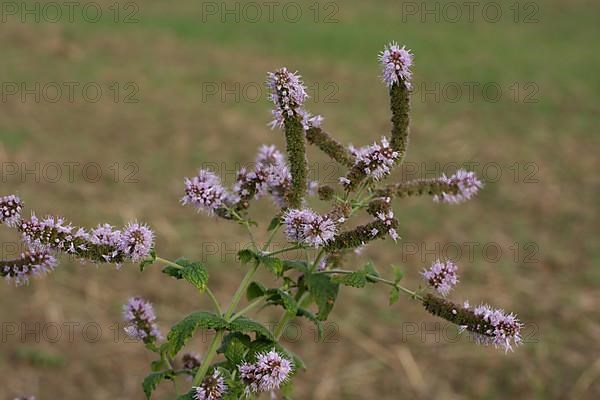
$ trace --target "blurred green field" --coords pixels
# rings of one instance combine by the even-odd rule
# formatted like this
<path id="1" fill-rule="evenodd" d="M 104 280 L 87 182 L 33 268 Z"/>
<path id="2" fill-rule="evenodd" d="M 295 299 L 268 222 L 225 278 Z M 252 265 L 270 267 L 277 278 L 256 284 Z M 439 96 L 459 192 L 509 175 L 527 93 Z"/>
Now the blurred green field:
<path id="1" fill-rule="evenodd" d="M 105 13 L 96 24 L 75 16 L 75 22 L 20 21 L 20 15 L 4 15 L 0 25 L 2 98 L 0 108 L 1 195 L 17 192 L 26 202 L 28 212 L 62 214 L 77 225 L 92 226 L 103 220 L 118 225 L 135 218 L 147 222 L 157 231 L 157 249 L 163 257 L 185 256 L 207 262 L 217 297 L 226 300 L 243 274 L 233 255 L 246 242 L 242 228 L 201 215 L 179 205 L 184 179 L 205 164 L 230 177 L 237 165 L 252 161 L 261 143 L 275 143 L 283 150 L 283 135 L 266 127 L 271 111 L 265 92 L 252 91 L 264 81 L 266 72 L 283 65 L 299 70 L 314 96 L 307 109 L 325 116 L 324 128 L 344 142 L 362 146 L 389 133 L 388 95 L 378 76 L 377 54 L 390 39 L 406 44 L 416 54 L 411 139 L 406 166 L 389 180 L 433 174 L 451 163 L 469 162 L 488 181 L 482 195 L 460 207 L 435 205 L 426 197 L 395 202 L 402 241 L 395 246 L 389 241 L 373 244 L 348 269 L 372 259 L 384 274 L 392 263 L 403 266 L 407 286 L 419 286 L 419 269 L 437 257 L 436 243 L 441 249 L 477 242 L 474 257 L 460 256 L 461 283 L 452 298 L 487 302 L 514 312 L 526 323 L 526 344 L 512 354 L 476 346 L 406 298 L 389 308 L 387 291 L 377 287 L 344 290 L 332 314 L 327 343 L 315 343 L 311 326 L 298 321 L 302 339 L 289 345 L 308 362 L 308 370 L 296 379 L 296 399 L 600 399 L 600 270 L 598 148 L 600 105 L 599 2 L 587 1 L 495 2 L 504 14 L 495 24 L 476 13 L 472 23 L 464 16 L 458 23 L 406 14 L 403 3 L 393 1 L 293 2 L 304 14 L 293 24 L 276 11 L 272 22 L 264 15 L 258 22 L 204 13 L 208 4 L 226 7 L 220 2 L 181 2 L 136 1 L 137 8 L 120 2 L 117 23 L 109 1 L 95 2 Z M 146 296 L 154 302 L 163 329 L 195 308 L 209 305 L 190 288 L 164 278 L 156 266 L 142 273 L 135 267 L 84 266 L 66 259 L 54 273 L 23 288 L 0 285 L 0 399 L 27 392 L 42 400 L 89 398 L 93 400 L 143 399 L 139 382 L 147 374 L 150 355 L 139 344 L 127 343 L 119 335 L 120 307 L 131 294 Z M 54 82 L 98 83 L 103 89 L 99 102 L 86 101 L 78 89 L 73 100 L 50 101 L 48 92 L 37 103 L 33 96 L 7 95 L 8 86 L 23 83 L 29 88 Z M 313 176 L 331 182 L 339 174 L 316 148 L 309 149 Z M 25 333 L 37 325 L 59 324 L 62 337 L 56 340 Z M 476 88 L 473 100 L 467 96 L 465 82 L 502 88 L 498 102 Z M 0 230 L 3 257 L 14 251 L 19 236 L 7 228 Z M 272 207 L 266 198 L 251 209 L 265 229 Z M 462 87 L 462 95 L 454 102 L 453 92 L 426 95 L 437 83 L 442 88 Z M 64 327 L 76 322 L 72 341 Z M 77 163 L 71 180 L 65 163 Z M 443 8 L 447 3 L 429 1 L 426 6 Z M 273 322 L 277 315 L 266 313 L 259 318 Z M 138 22 L 123 23 L 130 11 Z M 195 350 L 201 354 L 206 343 L 197 341 Z M 488 255 L 481 247 L 494 243 Z M 525 23 L 525 14 L 539 22 Z M 57 179 L 54 164 L 62 166 Z M 97 341 L 95 326 L 103 330 Z M 497 247 L 503 255 L 494 260 Z"/>

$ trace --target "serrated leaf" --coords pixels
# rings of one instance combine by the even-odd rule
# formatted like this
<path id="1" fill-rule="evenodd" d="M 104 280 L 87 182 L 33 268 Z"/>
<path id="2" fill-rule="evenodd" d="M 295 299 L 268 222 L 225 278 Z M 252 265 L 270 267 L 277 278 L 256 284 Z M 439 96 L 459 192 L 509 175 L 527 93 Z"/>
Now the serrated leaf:
<path id="1" fill-rule="evenodd" d="M 187 281 L 193 285 L 200 291 L 204 291 L 208 282 L 208 274 L 206 270 L 201 263 L 197 262 L 193 262 L 195 263 L 190 263 L 183 269 L 182 274 L 183 278 Z"/>
<path id="2" fill-rule="evenodd" d="M 168 351 L 171 356 L 174 357 L 194 334 L 199 327 L 218 330 L 216 329 L 225 329 L 227 326 L 227 322 L 222 318 L 212 313 L 202 311 L 198 311 L 189 315 L 174 325 L 166 337 L 169 343 Z"/>
<path id="3" fill-rule="evenodd" d="M 260 260 L 266 268 L 275 274 L 279 276 L 283 275 L 283 262 L 279 258 L 273 257 L 261 257 Z"/>
<path id="4" fill-rule="evenodd" d="M 270 289 L 266 292 L 269 295 L 268 300 L 271 303 L 283 306 L 286 311 L 292 315 L 296 315 L 298 310 L 298 305 L 295 299 L 287 292 L 279 288 L 274 289 Z"/>
<path id="5" fill-rule="evenodd" d="M 246 296 L 248 301 L 264 296 L 267 291 L 267 289 L 261 284 L 257 282 L 251 282 L 246 292 Z"/>
<path id="6" fill-rule="evenodd" d="M 176 279 L 183 279 L 183 268 L 179 269 L 170 265 L 168 265 L 164 268 L 163 268 L 162 272 Z M 189 264 L 189 261 L 185 258 L 177 258 L 179 259 L 175 260 L 175 264 L 185 267 Z"/>
<path id="7" fill-rule="evenodd" d="M 389 298 L 389 304 L 392 305 L 396 303 L 399 299 L 400 293 L 399 289 L 397 287 L 393 287 Z"/>
<path id="8" fill-rule="evenodd" d="M 363 271 L 368 275 L 366 277 L 368 282 L 372 283 L 376 282 L 378 282 L 370 277 L 372 276 L 376 277 L 380 277 L 379 273 L 372 262 L 370 261 L 363 267 Z"/>
<path id="9" fill-rule="evenodd" d="M 317 318 L 322 321 L 326 320 L 333 307 L 339 291 L 339 284 L 332 282 L 329 276 L 324 274 L 312 274 L 307 277 L 307 283 L 309 290 L 317 305 L 318 309 Z"/>
<path id="10" fill-rule="evenodd" d="M 271 231 L 278 227 L 281 223 L 281 221 L 280 217 L 274 217 L 271 221 L 268 227 L 268 231 Z"/>
<path id="11" fill-rule="evenodd" d="M 361 288 L 365 286 L 367 282 L 367 273 L 364 271 L 357 271 L 350 274 L 339 275 L 332 277 L 332 282 L 338 283 L 357 288 Z"/>
<path id="12" fill-rule="evenodd" d="M 170 371 L 165 371 L 161 372 L 156 372 L 152 373 L 145 377 L 142 383 L 143 390 L 145 394 L 147 399 L 151 399 L 152 394 L 163 380 L 168 378 L 172 375 Z"/>
<path id="13" fill-rule="evenodd" d="M 238 252 L 238 257 L 240 260 L 241 264 L 246 264 L 251 261 L 254 260 L 258 259 L 258 255 L 256 253 L 249 249 L 243 249 Z"/>
<path id="14" fill-rule="evenodd" d="M 225 335 L 221 343 L 221 345 L 217 351 L 220 354 L 224 353 L 231 340 L 236 339 L 243 343 L 246 347 L 250 346 L 252 340 L 250 336 L 240 332 L 230 332 Z"/>
<path id="15" fill-rule="evenodd" d="M 156 259 L 156 252 L 154 248 L 151 249 L 149 256 L 140 262 L 140 271 L 142 271 L 142 273 L 147 266 L 152 264 L 155 263 Z"/>
<path id="16" fill-rule="evenodd" d="M 166 368 L 166 366 L 163 360 L 156 360 L 151 362 L 151 369 L 153 372 L 157 372 L 162 370 Z"/>
<path id="17" fill-rule="evenodd" d="M 392 266 L 392 267 L 394 275 L 394 282 L 397 283 L 402 279 L 404 274 L 401 268 L 397 266 L 393 265 Z"/>
<path id="18" fill-rule="evenodd" d="M 232 332 L 240 332 L 245 333 L 252 332 L 259 336 L 267 339 L 271 341 L 275 341 L 274 337 L 270 330 L 258 322 L 245 317 L 240 317 L 233 321 L 228 325 L 227 329 Z"/>

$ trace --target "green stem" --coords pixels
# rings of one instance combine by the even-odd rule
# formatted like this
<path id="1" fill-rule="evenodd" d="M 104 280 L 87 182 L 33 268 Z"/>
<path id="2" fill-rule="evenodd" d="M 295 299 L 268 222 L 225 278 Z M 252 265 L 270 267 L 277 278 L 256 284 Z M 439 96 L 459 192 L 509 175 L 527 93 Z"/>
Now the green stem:
<path id="1" fill-rule="evenodd" d="M 265 297 L 260 297 L 232 316 L 229 320 L 229 322 L 231 322 L 244 315 L 245 315 L 251 311 L 256 308 L 263 302 L 264 298 Z"/>
<path id="2" fill-rule="evenodd" d="M 277 225 L 272 231 L 266 242 L 263 247 L 262 251 L 266 251 L 270 245 L 274 238 L 276 234 L 279 230 L 281 226 L 281 224 L 279 225 Z"/>
<path id="3" fill-rule="evenodd" d="M 372 280 L 386 284 L 395 287 L 400 290 L 408 294 L 412 297 L 423 301 L 423 297 L 415 292 L 409 289 L 397 284 L 396 282 L 383 278 L 374 275 L 368 274 L 366 279 Z M 341 270 L 337 269 L 338 270 L 331 270 L 316 272 L 318 274 L 351 274 L 356 271 Z"/>
<path id="4" fill-rule="evenodd" d="M 296 317 L 297 315 L 286 312 L 282 318 L 279 322 L 274 332 L 274 335 L 277 340 L 279 340 L 285 329 L 290 321 Z M 301 307 L 305 306 L 304 302 L 308 298 L 309 294 L 308 292 L 304 292 L 298 302 Z"/>
<path id="5" fill-rule="evenodd" d="M 283 253 L 290 251 L 299 249 L 303 248 L 303 246 L 295 245 L 296 246 L 292 246 L 282 249 L 268 253 L 264 254 L 266 256 L 271 256 Z"/>
<path id="6" fill-rule="evenodd" d="M 222 313 L 220 305 L 214 294 L 210 289 L 211 288 L 206 287 L 205 289 L 206 293 L 211 300 L 215 308 L 219 315 L 223 314 Z M 157 256 L 156 258 L 155 256 L 156 261 L 163 263 L 178 269 L 181 270 L 185 268 L 173 262 L 163 258 Z"/>
<path id="7" fill-rule="evenodd" d="M 251 269 L 247 272 L 235 293 L 229 306 L 227 310 L 224 315 L 225 319 L 229 319 L 233 313 L 239 302 L 242 296 L 246 290 L 258 268 L 260 262 L 256 261 Z"/>
<path id="8" fill-rule="evenodd" d="M 217 331 L 210 344 L 202 363 L 199 368 L 193 380 L 193 386 L 198 386 L 203 380 L 207 372 L 211 365 L 212 361 L 216 355 L 216 352 L 222 341 L 225 332 L 226 331 L 222 330 Z"/>

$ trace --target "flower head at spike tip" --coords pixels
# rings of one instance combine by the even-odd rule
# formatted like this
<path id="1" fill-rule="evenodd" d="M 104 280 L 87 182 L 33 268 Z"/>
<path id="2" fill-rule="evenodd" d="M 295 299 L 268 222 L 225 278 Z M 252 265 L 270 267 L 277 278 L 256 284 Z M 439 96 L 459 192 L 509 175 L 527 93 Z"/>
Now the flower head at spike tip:
<path id="1" fill-rule="evenodd" d="M 288 378 L 292 370 L 292 362 L 282 356 L 273 349 L 267 353 L 259 354 L 255 363 L 245 363 L 237 367 L 242 380 L 247 386 L 246 390 L 247 394 L 273 391 L 278 389 Z"/>
<path id="2" fill-rule="evenodd" d="M 422 273 L 423 278 L 439 293 L 443 296 L 447 296 L 452 289 L 459 281 L 456 273 L 457 267 L 453 262 L 448 260 L 443 262 L 438 259 L 429 269 L 425 269 Z"/>
<path id="3" fill-rule="evenodd" d="M 124 328 L 127 335 L 136 340 L 141 340 L 145 343 L 153 343 L 162 339 L 162 336 L 156 324 L 156 318 L 152 304 L 140 297 L 133 297 L 128 300 L 128 303 L 123 306 L 123 316 L 128 326 Z"/>
<path id="4" fill-rule="evenodd" d="M 399 156 L 399 153 L 391 148 L 387 138 L 383 137 L 382 136 L 381 143 L 375 143 L 371 145 L 356 149 L 351 147 L 350 151 L 356 156 L 355 166 L 361 169 L 366 175 L 371 177 L 376 180 L 380 180 L 391 172 L 391 170 Z"/>
<path id="5" fill-rule="evenodd" d="M 325 245 L 334 239 L 337 229 L 335 222 L 329 215 L 320 215 L 308 209 L 299 210 L 297 209 L 290 209 L 283 215 L 283 223 L 286 234 L 289 240 L 317 247 Z"/>
<path id="6" fill-rule="evenodd" d="M 472 198 L 483 186 L 482 182 L 477 177 L 474 172 L 461 169 L 459 169 L 455 174 L 448 178 L 445 174 L 439 180 L 453 189 L 451 191 L 443 192 L 439 195 L 435 195 L 432 199 L 436 202 L 441 202 L 451 204 L 459 204 Z"/>
<path id="7" fill-rule="evenodd" d="M 272 128 L 278 126 L 282 127 L 286 118 L 290 118 L 295 116 L 300 113 L 301 108 L 308 96 L 306 89 L 301 80 L 301 78 L 297 73 L 293 73 L 283 67 L 274 72 L 268 72 L 267 77 L 266 85 L 270 92 L 269 99 L 273 102 L 274 108 L 272 112 L 274 119 L 270 124 Z"/>
<path id="8" fill-rule="evenodd" d="M 412 72 L 409 70 L 413 63 L 413 54 L 404 46 L 400 47 L 397 43 L 392 42 L 383 48 L 385 49 L 379 54 L 379 60 L 382 66 L 382 80 L 388 87 L 392 87 L 395 84 L 404 83 L 409 90 L 411 87 Z"/>
<path id="9" fill-rule="evenodd" d="M 8 195 L 6 196 L 0 197 L 0 223 L 6 224 L 7 226 L 12 227 L 16 226 L 21 216 L 21 212 L 23 207 L 23 203 L 20 198 L 14 195 Z"/>
<path id="10" fill-rule="evenodd" d="M 193 388 L 193 398 L 196 400 L 219 400 L 223 398 L 227 390 L 227 386 L 223 378 L 218 370 L 215 370 L 212 375 L 205 377 L 201 385 Z"/>
<path id="11" fill-rule="evenodd" d="M 29 283 L 29 277 L 36 276 L 41 276 L 53 270 L 57 264 L 55 257 L 46 249 L 38 249 L 36 250 L 32 250 L 22 253 L 19 258 L 12 260 L 0 261 L 0 276 L 4 276 L 9 280 L 13 280 L 17 286 Z"/>
<path id="12" fill-rule="evenodd" d="M 221 183 L 220 179 L 212 172 L 202 168 L 194 178 L 184 178 L 185 188 L 185 194 L 180 201 L 184 205 L 190 204 L 196 207 L 198 211 L 202 210 L 212 215 L 216 209 L 221 208 L 230 196 Z"/>
<path id="13" fill-rule="evenodd" d="M 461 327 L 461 332 L 467 330 L 478 344 L 487 345 L 504 348 L 506 352 L 513 349 L 513 345 L 518 345 L 522 343 L 521 332 L 522 324 L 514 314 L 507 314 L 501 309 L 495 309 L 486 304 L 482 304 L 472 310 L 473 314 L 482 319 L 484 323 L 474 327 L 466 325 Z"/>
<path id="14" fill-rule="evenodd" d="M 133 261 L 137 262 L 148 256 L 152 250 L 154 242 L 154 233 L 145 225 L 135 222 L 131 222 L 123 231 L 119 239 L 119 249 L 129 258 Z"/>

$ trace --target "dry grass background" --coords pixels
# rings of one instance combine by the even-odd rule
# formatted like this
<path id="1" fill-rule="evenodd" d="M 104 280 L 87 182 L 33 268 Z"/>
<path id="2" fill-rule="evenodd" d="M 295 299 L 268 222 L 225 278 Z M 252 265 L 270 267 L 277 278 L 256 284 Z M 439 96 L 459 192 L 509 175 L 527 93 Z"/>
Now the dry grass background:
<path id="1" fill-rule="evenodd" d="M 395 246 L 387 241 L 372 245 L 355 263 L 373 260 L 384 273 L 392 263 L 404 266 L 407 287 L 419 285 L 418 270 L 437 255 L 425 250 L 454 243 L 498 243 L 504 254 L 497 263 L 477 251 L 472 261 L 464 254 L 459 261 L 462 281 L 453 298 L 486 301 L 518 313 L 527 324 L 527 344 L 507 355 L 455 338 L 455 329 L 431 317 L 407 298 L 389 308 L 386 292 L 376 287 L 344 290 L 332 315 L 328 343 L 315 343 L 311 326 L 298 322 L 303 340 L 290 340 L 290 346 L 307 361 L 309 369 L 297 378 L 296 398 L 307 399 L 596 399 L 600 397 L 600 349 L 598 203 L 598 59 L 596 50 L 598 3 L 539 1 L 538 24 L 513 23 L 507 16 L 499 24 L 402 21 L 398 2 L 340 1 L 336 24 L 322 24 L 305 17 L 298 23 L 222 23 L 214 18 L 203 24 L 200 3 L 139 1 L 139 23 L 21 23 L 13 19 L 0 25 L 2 82 L 98 82 L 106 89 L 111 81 L 136 83 L 138 104 L 116 103 L 105 93 L 99 102 L 22 102 L 14 95 L 0 105 L 0 157 L 2 167 L 2 194 L 17 193 L 39 214 L 58 213 L 85 227 L 104 221 L 121 224 L 133 218 L 148 222 L 158 232 L 157 247 L 163 257 L 185 256 L 207 262 L 216 296 L 226 300 L 243 273 L 232 255 L 246 239 L 236 226 L 200 215 L 178 205 L 183 179 L 206 162 L 230 169 L 251 159 L 262 142 L 283 146 L 282 135 L 265 127 L 270 112 L 266 99 L 203 97 L 203 84 L 261 84 L 267 71 L 282 65 L 301 71 L 307 83 L 318 83 L 321 90 L 308 108 L 326 117 L 325 127 L 341 140 L 362 146 L 388 132 L 387 97 L 379 79 L 375 54 L 389 39 L 407 43 L 416 53 L 415 83 L 497 82 L 505 92 L 499 103 L 463 97 L 457 102 L 413 99 L 412 137 L 407 161 L 417 164 L 420 173 L 446 163 L 468 161 L 501 166 L 502 178 L 488 183 L 479 198 L 460 207 L 439 206 L 424 198 L 395 203 L 403 242 Z M 35 393 L 39 399 L 142 399 L 139 381 L 147 374 L 150 355 L 140 346 L 115 337 L 120 319 L 120 305 L 133 293 L 153 300 L 163 328 L 195 308 L 209 306 L 185 285 L 164 278 L 156 267 L 142 273 L 133 265 L 117 271 L 108 266 L 81 265 L 66 259 L 53 274 L 26 287 L 0 286 L 0 397 L 9 399 L 19 393 Z M 20 169 L 66 162 L 99 163 L 104 176 L 97 182 L 88 182 L 77 168 L 73 183 L 65 175 L 54 183 L 46 176 L 13 176 L 6 168 L 16 162 Z M 514 102 L 508 94 L 512 83 L 534 82 L 539 88 L 538 103 Z M 326 157 L 310 148 L 314 175 L 332 180 Z M 19 239 L 13 231 L 1 229 L 3 258 Z M 268 222 L 269 202 L 265 200 L 252 209 L 263 228 Z M 125 182 L 126 163 L 136 164 L 136 183 Z M 535 163 L 535 183 L 524 181 L 526 163 Z M 532 260 L 525 259 L 524 244 L 532 242 L 539 248 Z M 37 325 L 47 328 L 47 335 L 24 334 Z M 58 324 L 63 337 L 53 342 L 51 324 Z M 333 82 L 337 85 L 333 103 L 325 100 Z M 418 254 L 407 254 L 407 243 L 421 246 Z M 99 340 L 83 339 L 85 325 L 91 338 L 102 328 Z M 205 343 L 200 339 L 190 347 L 201 353 Z M 516 260 L 511 247 L 516 241 L 522 249 Z M 117 163 L 121 176 L 115 181 L 111 167 Z M 70 340 L 67 323 L 78 323 Z M 273 321 L 277 315 L 264 313 L 260 320 Z M 298 2 L 306 14 L 310 2 Z M 515 162 L 522 174 L 514 180 Z M 501 3 L 506 14 L 511 3 Z M 404 177 L 400 170 L 391 180 Z"/>

